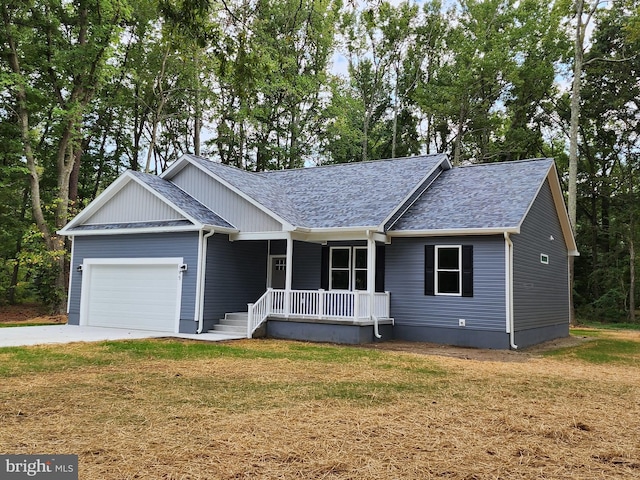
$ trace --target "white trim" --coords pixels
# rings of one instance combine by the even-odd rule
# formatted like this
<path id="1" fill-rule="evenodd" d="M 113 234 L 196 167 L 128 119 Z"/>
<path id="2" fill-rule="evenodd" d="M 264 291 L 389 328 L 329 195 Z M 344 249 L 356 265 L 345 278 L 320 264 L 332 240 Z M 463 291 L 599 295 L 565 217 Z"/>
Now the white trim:
<path id="1" fill-rule="evenodd" d="M 505 232 L 517 234 L 521 232 L 519 227 L 515 227 L 503 228 L 497 227 L 495 228 L 471 228 L 449 229 L 435 229 L 413 230 L 404 230 L 388 231 L 387 234 L 390 237 L 417 237 L 440 236 L 460 236 L 483 235 L 501 235 Z"/>
<path id="2" fill-rule="evenodd" d="M 568 251 L 568 256 L 579 256 L 575 239 L 568 215 L 562 192 L 555 162 L 551 158 L 551 164 L 545 178 L 539 186 L 534 197 L 525 212 L 518 225 L 518 229 L 520 229 L 531 209 L 544 185 L 544 180 L 548 180 L 556 213 L 558 217 L 566 246 Z"/>
<path id="3" fill-rule="evenodd" d="M 449 296 L 462 297 L 462 245 L 434 245 L 434 296 Z M 438 277 L 438 271 L 449 272 L 458 272 L 458 293 L 453 293 L 439 292 Z M 438 251 L 441 249 L 446 249 L 457 248 L 458 250 L 458 269 L 440 269 L 438 265 L 439 261 Z"/>
<path id="4" fill-rule="evenodd" d="M 402 213 L 398 217 L 388 228 L 391 229 L 395 224 L 421 196 L 422 194 L 417 196 L 413 201 L 409 202 L 412 196 L 424 186 L 423 195 L 444 171 L 451 169 L 451 165 L 446 155 L 444 155 L 443 161 L 431 169 L 401 202 L 393 210 L 383 221 L 379 226 L 379 230 L 384 230 L 385 225 L 402 209 Z M 428 185 L 424 185 L 428 179 L 438 168 L 442 168 L 439 173 Z"/>
<path id="5" fill-rule="evenodd" d="M 75 244 L 74 237 L 70 235 L 71 247 L 70 265 L 69 274 L 69 278 L 67 292 L 67 305 L 66 310 L 67 316 L 70 312 L 71 296 L 71 291 L 73 279 L 73 270 L 74 272 L 73 264 L 74 258 Z"/>
<path id="6" fill-rule="evenodd" d="M 509 336 L 510 347 L 515 350 L 519 347 L 515 344 L 514 310 L 513 305 L 513 245 L 508 232 L 504 232 L 505 246 L 505 293 L 506 315 L 506 332 Z"/>
<path id="7" fill-rule="evenodd" d="M 198 224 L 194 225 L 177 226 L 155 227 L 145 227 L 139 228 L 133 227 L 113 229 L 89 230 L 79 230 L 66 233 L 67 235 L 80 236 L 103 235 L 130 234 L 157 233 L 189 232 L 200 231 L 204 229 L 211 230 L 215 230 L 216 233 L 222 233 L 232 235 L 238 230 L 233 230 L 223 227 L 219 227 L 207 225 Z"/>
<path id="8" fill-rule="evenodd" d="M 174 333 L 179 333 L 180 316 L 182 293 L 182 276 L 179 267 L 185 263 L 183 257 L 136 257 L 134 258 L 84 258 L 82 265 L 83 269 L 79 317 L 79 325 L 88 325 L 88 317 L 89 305 L 88 292 L 90 292 L 90 276 L 91 268 L 96 265 L 176 265 L 176 274 L 181 275 L 178 282 L 174 328 Z M 131 328 L 135 330 L 135 324 Z"/>
<path id="9" fill-rule="evenodd" d="M 352 246 L 329 246 L 329 290 L 340 290 L 351 291 L 352 281 Z M 332 274 L 333 270 L 342 271 L 347 271 L 349 275 L 348 282 L 348 287 L 345 289 L 334 289 L 333 284 L 333 278 Z M 338 267 L 334 269 L 333 264 L 333 256 L 334 250 L 347 250 L 349 255 L 348 263 L 348 267 Z"/>

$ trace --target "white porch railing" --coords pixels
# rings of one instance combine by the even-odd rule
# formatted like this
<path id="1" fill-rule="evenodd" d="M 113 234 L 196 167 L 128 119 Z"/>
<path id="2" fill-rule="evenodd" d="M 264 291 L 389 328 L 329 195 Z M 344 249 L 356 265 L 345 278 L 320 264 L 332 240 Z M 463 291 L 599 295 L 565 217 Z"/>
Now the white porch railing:
<path id="1" fill-rule="evenodd" d="M 315 317 L 321 319 L 342 319 L 356 321 L 390 317 L 390 297 L 389 292 L 373 293 L 373 311 L 371 311 L 370 293 L 365 291 L 286 290 L 268 289 L 262 297 L 256 302 L 248 305 L 248 327 L 247 334 L 250 339 L 255 330 L 270 316 L 279 316 L 287 318 L 294 318 Z"/>

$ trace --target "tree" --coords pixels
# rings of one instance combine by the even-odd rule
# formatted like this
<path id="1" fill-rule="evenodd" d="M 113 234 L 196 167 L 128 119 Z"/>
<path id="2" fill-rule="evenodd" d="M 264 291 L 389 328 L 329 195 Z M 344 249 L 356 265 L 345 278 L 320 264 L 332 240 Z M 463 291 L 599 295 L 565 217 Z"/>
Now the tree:
<path id="1" fill-rule="evenodd" d="M 58 0 L 48 0 L 36 3 L 27 0 L 2 5 L 2 25 L 0 40 L 6 52 L 3 61 L 11 74 L 7 87 L 11 93 L 11 106 L 16 113 L 23 153 L 29 173 L 31 205 L 33 218 L 50 254 L 56 258 L 59 272 L 56 279 L 56 290 L 61 293 L 55 307 L 58 311 L 64 306 L 65 274 L 65 239 L 55 233 L 68 221 L 70 202 L 70 179 L 75 166 L 82 158 L 83 119 L 96 92 L 103 83 L 103 74 L 112 41 L 120 30 L 119 23 L 128 15 L 128 6 L 124 0 L 88 0 L 71 3 Z M 52 199 L 43 195 L 42 184 L 49 177 L 55 184 Z M 40 126 L 44 127 L 46 148 L 37 148 L 43 131 Z M 42 118 L 43 109 L 48 115 Z"/>

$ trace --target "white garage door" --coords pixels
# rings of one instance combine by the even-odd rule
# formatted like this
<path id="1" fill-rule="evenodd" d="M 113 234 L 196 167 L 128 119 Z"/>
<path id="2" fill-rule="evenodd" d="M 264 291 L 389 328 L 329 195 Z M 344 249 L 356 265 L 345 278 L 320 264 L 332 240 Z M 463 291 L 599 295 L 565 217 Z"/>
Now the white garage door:
<path id="1" fill-rule="evenodd" d="M 181 284 L 180 263 L 174 259 L 156 259 L 157 263 L 149 263 L 153 259 L 135 260 L 121 260 L 135 263 L 107 263 L 102 259 L 92 261 L 85 258 L 83 276 L 83 291 L 82 298 L 83 324 L 95 326 L 176 332 L 177 328 L 180 304 Z"/>

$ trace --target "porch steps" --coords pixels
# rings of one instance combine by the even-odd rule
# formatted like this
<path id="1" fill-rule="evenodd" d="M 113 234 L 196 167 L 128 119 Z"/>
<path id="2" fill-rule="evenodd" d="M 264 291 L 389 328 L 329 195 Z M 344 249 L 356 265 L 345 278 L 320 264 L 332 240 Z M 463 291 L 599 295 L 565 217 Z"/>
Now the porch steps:
<path id="1" fill-rule="evenodd" d="M 235 312 L 231 313 L 226 313 L 224 318 L 219 320 L 219 323 L 213 326 L 214 327 L 208 331 L 211 333 L 220 333 L 246 336 L 247 330 L 248 316 L 248 312 Z"/>

